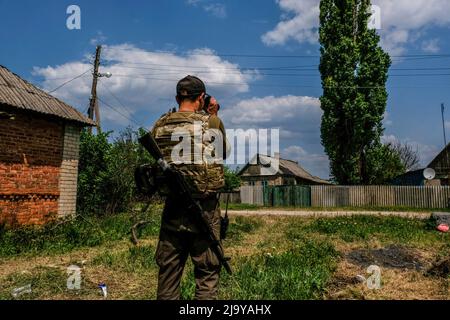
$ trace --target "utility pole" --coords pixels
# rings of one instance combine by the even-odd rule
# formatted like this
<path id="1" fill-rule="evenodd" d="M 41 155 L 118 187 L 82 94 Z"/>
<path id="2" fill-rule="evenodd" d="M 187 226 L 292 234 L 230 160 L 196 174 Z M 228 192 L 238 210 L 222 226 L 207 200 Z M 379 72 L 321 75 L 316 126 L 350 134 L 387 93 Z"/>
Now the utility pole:
<path id="1" fill-rule="evenodd" d="M 447 144 L 446 136 L 445 125 L 444 117 L 444 113 L 445 107 L 443 102 L 441 105 L 442 124 L 443 128 L 444 142 L 445 143 L 444 148 L 446 148 Z"/>
<path id="2" fill-rule="evenodd" d="M 99 72 L 98 71 L 100 63 L 101 45 L 96 46 L 96 54 L 94 64 L 93 80 L 92 84 L 90 102 L 88 113 L 88 115 L 90 119 L 94 119 L 94 113 L 95 115 L 95 120 L 97 129 L 97 133 L 101 133 L 100 122 L 100 115 L 98 107 L 97 92 L 97 81 L 99 76 Z M 92 127 L 89 127 L 89 132 L 92 133 Z"/>

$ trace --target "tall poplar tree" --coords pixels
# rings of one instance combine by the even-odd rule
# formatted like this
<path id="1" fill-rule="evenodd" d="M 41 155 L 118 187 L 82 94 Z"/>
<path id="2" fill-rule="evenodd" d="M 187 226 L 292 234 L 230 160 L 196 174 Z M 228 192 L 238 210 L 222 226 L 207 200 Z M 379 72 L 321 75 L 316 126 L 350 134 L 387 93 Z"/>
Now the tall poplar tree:
<path id="1" fill-rule="evenodd" d="M 380 139 L 383 132 L 382 122 L 386 107 L 387 97 L 386 84 L 391 63 L 390 56 L 379 46 L 380 38 L 376 31 L 368 27 L 371 5 L 370 0 L 321 0 L 320 7 L 320 33 L 321 55 L 320 68 L 323 90 L 323 94 L 320 100 L 323 113 L 321 128 L 321 138 L 326 152 L 330 159 L 331 173 L 336 182 L 347 185 L 368 184 L 380 183 L 388 177 L 384 177 L 385 162 L 391 163 L 398 160 L 387 156 L 386 146 L 381 144 Z"/>

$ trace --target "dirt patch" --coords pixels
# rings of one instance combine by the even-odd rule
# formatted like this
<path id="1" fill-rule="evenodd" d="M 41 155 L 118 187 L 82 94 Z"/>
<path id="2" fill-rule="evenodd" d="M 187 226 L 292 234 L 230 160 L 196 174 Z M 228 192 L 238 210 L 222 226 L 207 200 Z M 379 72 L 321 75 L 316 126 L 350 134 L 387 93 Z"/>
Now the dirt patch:
<path id="1" fill-rule="evenodd" d="M 432 265 L 432 267 L 427 270 L 426 274 L 431 276 L 435 276 L 445 278 L 450 276 L 450 258 L 447 259 L 443 260 L 442 260 Z"/>
<path id="2" fill-rule="evenodd" d="M 414 250 L 400 245 L 391 245 L 386 247 L 378 249 L 356 249 L 346 254 L 346 259 L 355 264 L 363 267 L 367 267 L 371 265 L 376 265 L 387 268 L 404 269 L 412 269 L 420 271 L 424 269 L 424 264 L 421 255 Z"/>

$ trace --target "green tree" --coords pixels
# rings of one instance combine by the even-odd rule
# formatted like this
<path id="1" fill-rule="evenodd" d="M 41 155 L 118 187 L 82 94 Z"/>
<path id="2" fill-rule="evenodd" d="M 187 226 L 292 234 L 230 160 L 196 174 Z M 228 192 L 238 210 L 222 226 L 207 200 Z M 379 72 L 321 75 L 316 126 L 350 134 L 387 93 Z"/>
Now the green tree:
<path id="1" fill-rule="evenodd" d="M 323 112 L 321 128 L 321 138 L 326 152 L 330 159 L 331 173 L 335 181 L 341 184 L 373 184 L 378 182 L 377 176 L 382 175 L 384 161 L 391 161 L 390 157 L 383 159 L 387 154 L 380 140 L 383 131 L 382 122 L 386 107 L 387 95 L 385 87 L 391 62 L 389 55 L 383 51 L 379 44 L 380 39 L 375 30 L 368 29 L 368 22 L 370 15 L 370 0 L 321 0 L 320 7 L 320 26 L 319 33 L 321 48 L 321 55 L 320 68 L 323 90 L 323 94 L 320 99 Z"/>
<path id="2" fill-rule="evenodd" d="M 147 151 L 143 150 L 143 147 L 139 144 L 137 140 L 139 133 L 132 130 L 133 128 L 129 127 L 120 132 L 118 136 L 111 145 L 107 158 L 107 169 L 105 173 L 105 178 L 103 186 L 103 193 L 108 200 L 104 209 L 106 214 L 112 214 L 128 210 L 133 203 L 136 195 L 136 187 L 134 177 L 134 172 L 137 166 L 146 163 L 151 163 L 153 160 Z"/>
<path id="3" fill-rule="evenodd" d="M 142 164 L 151 163 L 154 161 L 148 152 L 138 143 L 137 138 L 144 133 L 142 130 L 134 131 L 130 128 L 126 128 L 111 142 L 109 143 L 111 132 L 101 133 L 94 135 L 84 130 L 81 135 L 79 170 L 77 204 L 77 212 L 84 214 L 107 215 L 125 211 L 135 202 L 136 190 L 134 178 L 134 172 L 137 166 Z"/>
<path id="4" fill-rule="evenodd" d="M 230 191 L 233 190 L 238 189 L 240 186 L 241 181 L 240 178 L 237 173 L 238 169 L 234 171 L 229 168 L 226 166 L 224 166 L 224 173 L 225 183 L 224 190 Z"/>
<path id="5" fill-rule="evenodd" d="M 111 132 L 104 132 L 94 135 L 87 130 L 83 130 L 80 137 L 79 168 L 77 192 L 77 212 L 85 214 L 98 214 L 105 208 L 108 200 L 104 192 L 104 187 L 108 169 L 108 160 L 111 146 L 108 140 Z"/>
<path id="6" fill-rule="evenodd" d="M 381 185 L 389 183 L 389 181 L 398 176 L 406 172 L 406 167 L 401 157 L 397 151 L 392 149 L 390 145 L 386 144 L 387 145 L 381 145 L 380 147 L 372 149 L 368 156 L 368 162 L 371 163 L 371 169 L 369 172 L 370 176 L 367 178 L 372 184 Z"/>

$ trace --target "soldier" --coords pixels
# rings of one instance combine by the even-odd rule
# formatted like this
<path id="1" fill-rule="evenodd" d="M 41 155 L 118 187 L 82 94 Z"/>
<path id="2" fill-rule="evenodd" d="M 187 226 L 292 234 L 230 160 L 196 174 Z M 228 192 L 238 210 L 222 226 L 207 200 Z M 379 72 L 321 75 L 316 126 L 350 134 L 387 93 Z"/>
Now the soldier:
<path id="1" fill-rule="evenodd" d="M 211 249 L 211 242 L 207 236 L 201 232 L 192 217 L 186 214 L 183 204 L 177 201 L 177 195 L 168 194 L 163 212 L 159 240 L 155 256 L 159 268 L 157 299 L 180 299 L 180 282 L 185 264 L 189 254 L 193 262 L 196 286 L 195 299 L 201 300 L 210 299 L 217 299 L 219 276 L 221 264 L 218 258 Z M 176 100 L 179 106 L 178 111 L 165 114 L 154 125 L 152 133 L 162 152 L 165 160 L 172 165 L 183 174 L 192 189 L 192 195 L 197 198 L 212 227 L 217 238 L 220 239 L 220 222 L 221 214 L 216 192 L 224 186 L 223 164 L 213 163 L 186 163 L 174 162 L 172 158 L 172 152 L 175 146 L 181 142 L 177 139 L 172 140 L 174 133 L 184 131 L 194 136 L 194 123 L 201 124 L 202 133 L 209 129 L 219 129 L 225 136 L 225 130 L 220 128 L 217 121 L 211 121 L 211 116 L 203 112 L 204 100 L 208 97 L 204 84 L 198 77 L 188 76 L 178 81 Z M 206 149 L 211 141 L 202 141 L 202 152 Z M 195 159 L 195 147 L 190 159 Z"/>
<path id="2" fill-rule="evenodd" d="M 218 116 L 218 112 L 220 109 L 220 105 L 214 96 L 207 96 L 205 99 L 205 103 L 203 108 L 204 112 L 208 113 L 210 115 L 209 124 L 210 122 L 210 127 L 215 128 L 219 128 L 223 135 L 224 139 L 223 138 L 223 143 L 224 159 L 227 158 L 227 154 L 229 154 L 231 150 L 231 147 L 228 142 L 225 135 L 225 130 L 224 125 L 222 121 Z"/>

